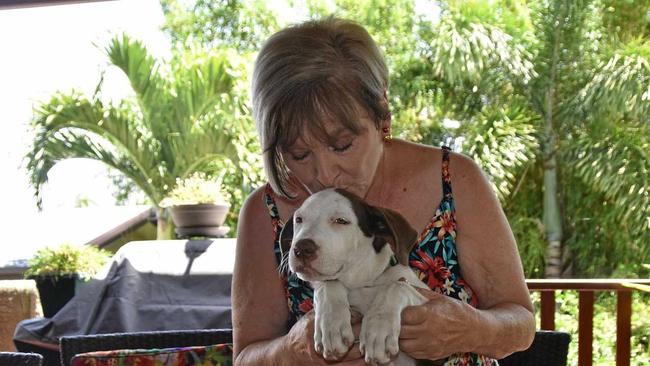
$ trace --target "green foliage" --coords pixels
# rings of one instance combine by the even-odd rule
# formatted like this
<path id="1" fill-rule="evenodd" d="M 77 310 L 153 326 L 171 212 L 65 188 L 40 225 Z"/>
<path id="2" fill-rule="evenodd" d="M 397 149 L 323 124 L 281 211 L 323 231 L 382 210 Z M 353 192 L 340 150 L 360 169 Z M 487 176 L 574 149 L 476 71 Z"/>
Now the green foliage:
<path id="1" fill-rule="evenodd" d="M 619 40 L 626 42 L 630 39 L 638 37 L 640 35 L 644 37 L 650 36 L 650 0 L 603 0 L 603 6 L 604 10 L 603 19 L 608 34 L 612 37 L 614 41 Z"/>
<path id="2" fill-rule="evenodd" d="M 648 272 L 640 264 L 649 262 L 650 204 L 650 180 L 648 176 L 648 126 L 650 82 L 647 16 L 649 0 L 546 0 L 531 2 L 520 0 L 425 1 L 425 13 L 417 13 L 416 1 L 388 0 L 354 0 L 326 1 L 310 0 L 304 5 L 311 18 L 332 14 L 356 20 L 367 28 L 385 53 L 391 76 L 389 95 L 395 134 L 406 139 L 436 145 L 449 144 L 476 159 L 489 175 L 515 233 L 528 277 L 543 277 L 549 226 L 544 220 L 545 172 L 553 171 L 547 162 L 552 155 L 557 162 L 559 212 L 546 213 L 559 219 L 564 236 L 568 269 L 575 276 L 638 276 Z M 178 47 L 228 47 L 246 55 L 243 61 L 249 68 L 236 79 L 243 83 L 252 63 L 249 51 L 256 51 L 264 39 L 286 23 L 286 19 L 256 1 L 197 1 L 185 6 L 175 0 L 162 1 L 167 19 L 166 29 Z M 237 203 L 262 181 L 258 146 L 247 106 L 247 84 L 228 92 L 242 107 L 233 112 L 239 117 L 229 118 L 230 112 L 222 113 L 225 128 L 238 138 L 239 162 L 219 158 L 201 168 L 225 173 L 223 184 Z M 299 8 L 300 2 L 287 2 L 289 10 Z"/>
<path id="3" fill-rule="evenodd" d="M 168 207 L 177 205 L 200 204 L 210 204 L 215 203 L 224 204 L 228 204 L 228 200 L 224 196 L 222 192 L 221 178 L 216 179 L 201 173 L 195 173 L 184 179 L 177 178 L 175 186 L 160 203 L 160 207 Z"/>
<path id="4" fill-rule="evenodd" d="M 198 0 L 193 3 L 177 0 L 161 0 L 162 9 L 167 19 L 162 29 L 170 36 L 173 43 L 183 45 L 198 43 L 211 47 L 225 47 L 232 48 L 238 51 L 256 51 L 271 33 L 279 28 L 277 21 L 277 15 L 267 7 L 265 1 L 257 0 L 248 1 L 232 0 Z"/>
<path id="5" fill-rule="evenodd" d="M 25 273 L 25 278 L 31 278 L 39 276 L 49 276 L 58 277 L 76 274 L 83 278 L 89 278 L 95 275 L 113 255 L 109 252 L 91 245 L 76 246 L 71 244 L 66 243 L 56 247 L 47 247 L 39 249 L 32 258 L 28 260 L 28 268 Z"/>

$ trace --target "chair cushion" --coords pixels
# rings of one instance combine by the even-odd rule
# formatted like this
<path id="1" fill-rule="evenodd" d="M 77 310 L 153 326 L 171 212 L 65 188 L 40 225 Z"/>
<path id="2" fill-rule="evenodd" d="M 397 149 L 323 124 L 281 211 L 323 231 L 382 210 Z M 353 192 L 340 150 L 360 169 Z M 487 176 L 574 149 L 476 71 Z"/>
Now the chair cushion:
<path id="1" fill-rule="evenodd" d="M 232 344 L 219 344 L 217 345 L 188 347 L 157 349 L 146 349 L 124 350 L 102 351 L 83 353 L 74 356 L 71 362 L 71 366 L 188 366 L 232 366 Z"/>

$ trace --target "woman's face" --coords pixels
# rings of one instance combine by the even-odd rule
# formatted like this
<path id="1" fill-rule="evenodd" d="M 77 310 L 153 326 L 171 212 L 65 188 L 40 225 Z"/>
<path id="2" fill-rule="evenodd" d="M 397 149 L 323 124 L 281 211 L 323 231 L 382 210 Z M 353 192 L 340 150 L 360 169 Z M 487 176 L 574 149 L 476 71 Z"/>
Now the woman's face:
<path id="1" fill-rule="evenodd" d="M 303 136 L 297 139 L 293 145 L 282 150 L 282 156 L 292 176 L 298 180 L 307 190 L 311 194 L 327 188 L 343 188 L 362 197 L 365 197 L 372 183 L 383 152 L 383 137 L 370 118 L 362 117 L 361 122 L 364 127 L 358 135 L 341 125 L 333 123 L 325 127 L 329 135 L 334 137 L 332 145 L 311 136 Z"/>

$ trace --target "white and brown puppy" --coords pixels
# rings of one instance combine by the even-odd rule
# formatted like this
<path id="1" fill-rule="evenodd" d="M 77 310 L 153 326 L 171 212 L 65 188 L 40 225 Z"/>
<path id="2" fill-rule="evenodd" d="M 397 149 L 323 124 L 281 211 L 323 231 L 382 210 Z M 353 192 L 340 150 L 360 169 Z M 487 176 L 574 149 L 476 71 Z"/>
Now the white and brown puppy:
<path id="1" fill-rule="evenodd" d="M 427 288 L 407 265 L 408 255 L 418 235 L 400 214 L 394 211 L 369 205 L 353 194 L 340 189 L 327 189 L 311 195 L 295 212 L 292 221 L 287 223 L 281 236 L 283 249 L 289 251 L 288 259 L 290 269 L 314 287 L 315 331 L 314 335 L 315 349 L 327 359 L 337 359 L 345 355 L 354 341 L 351 323 L 351 308 L 363 315 L 359 344 L 366 362 L 370 364 L 415 364 L 414 360 L 399 351 L 398 342 L 402 311 L 406 306 L 423 304 L 426 300 L 413 286 Z"/>

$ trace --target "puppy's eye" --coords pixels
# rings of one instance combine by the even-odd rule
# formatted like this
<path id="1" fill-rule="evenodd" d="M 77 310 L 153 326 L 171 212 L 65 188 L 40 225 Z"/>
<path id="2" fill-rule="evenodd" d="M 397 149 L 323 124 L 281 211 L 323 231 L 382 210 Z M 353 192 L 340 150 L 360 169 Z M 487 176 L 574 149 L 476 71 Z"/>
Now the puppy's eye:
<path id="1" fill-rule="evenodd" d="M 351 223 L 347 220 L 343 218 L 337 218 L 334 221 L 336 224 L 347 225 Z"/>
<path id="2" fill-rule="evenodd" d="M 303 221 L 302 217 L 299 216 L 295 218 L 295 223 L 299 223 L 298 224 L 303 222 Z"/>

